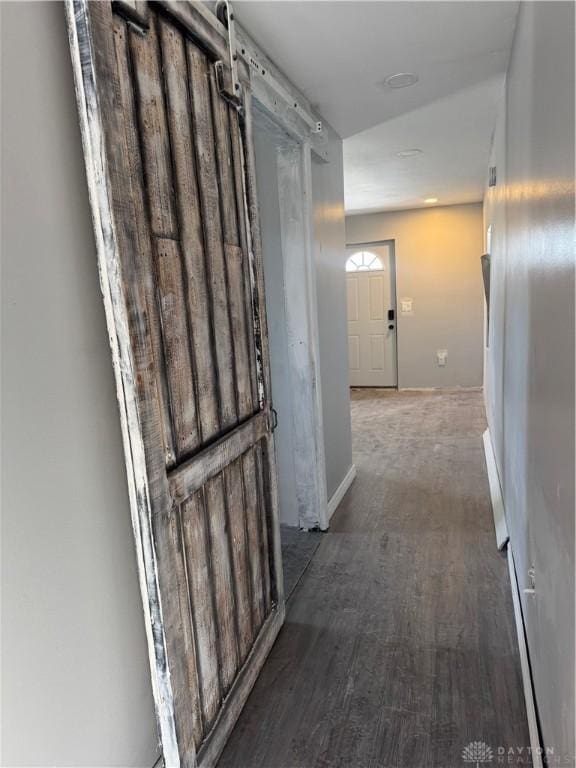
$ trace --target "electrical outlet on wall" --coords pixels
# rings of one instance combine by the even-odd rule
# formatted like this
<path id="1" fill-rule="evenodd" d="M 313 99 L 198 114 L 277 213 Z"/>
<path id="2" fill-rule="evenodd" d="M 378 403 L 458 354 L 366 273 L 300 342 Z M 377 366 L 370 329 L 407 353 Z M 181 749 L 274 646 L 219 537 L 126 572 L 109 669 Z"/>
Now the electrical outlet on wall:
<path id="1" fill-rule="evenodd" d="M 400 299 L 400 313 L 403 315 L 413 315 L 413 299 L 409 297 L 404 297 Z"/>
<path id="2" fill-rule="evenodd" d="M 439 349 L 436 354 L 438 366 L 442 367 L 446 366 L 447 362 L 448 351 L 445 349 Z"/>

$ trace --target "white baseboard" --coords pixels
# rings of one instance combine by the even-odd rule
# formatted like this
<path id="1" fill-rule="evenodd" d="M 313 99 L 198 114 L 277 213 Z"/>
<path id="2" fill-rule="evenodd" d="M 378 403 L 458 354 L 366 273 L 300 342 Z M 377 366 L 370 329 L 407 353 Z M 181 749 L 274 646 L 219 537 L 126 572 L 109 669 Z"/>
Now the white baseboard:
<path id="1" fill-rule="evenodd" d="M 328 510 L 328 520 L 330 520 L 345 494 L 356 477 L 356 468 L 354 464 L 352 464 L 342 481 L 328 502 L 327 512 Z"/>
<path id="2" fill-rule="evenodd" d="M 535 700 L 526 641 L 525 629 L 511 544 L 506 522 L 504 500 L 490 433 L 488 429 L 483 433 L 483 440 L 497 543 L 498 549 L 503 549 L 508 542 L 507 553 L 508 567 L 513 601 L 514 617 L 517 635 L 524 695 L 526 708 L 533 768 L 543 768 L 542 754 L 536 712 Z"/>
<path id="3" fill-rule="evenodd" d="M 398 386 L 397 389 L 400 392 L 435 392 L 440 393 L 444 392 L 447 393 L 470 392 L 480 392 L 483 390 L 483 386 L 471 385 L 445 385 L 447 386 L 429 387 L 402 387 Z"/>
<path id="4" fill-rule="evenodd" d="M 535 703 L 535 699 L 531 676 L 524 624 L 515 567 L 511 545 L 508 543 L 507 555 L 513 602 L 515 623 L 516 625 L 522 677 L 530 740 L 532 764 L 533 768 L 543 768 L 542 751 L 542 746 L 540 742 Z"/>
<path id="5" fill-rule="evenodd" d="M 502 490 L 491 439 L 490 433 L 487 428 L 483 435 L 484 448 L 490 491 L 494 521 L 497 545 L 498 549 L 503 549 L 509 539 L 509 535 L 506 522 Z"/>

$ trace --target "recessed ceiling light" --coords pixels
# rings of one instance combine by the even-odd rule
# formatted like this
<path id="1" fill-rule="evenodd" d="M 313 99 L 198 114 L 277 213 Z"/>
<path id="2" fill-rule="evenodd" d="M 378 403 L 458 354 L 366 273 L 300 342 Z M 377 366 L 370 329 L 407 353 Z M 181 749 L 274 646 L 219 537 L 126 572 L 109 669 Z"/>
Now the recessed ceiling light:
<path id="1" fill-rule="evenodd" d="M 383 85 L 394 89 L 407 87 L 415 84 L 419 80 L 418 74 L 406 72 L 401 72 L 386 77 L 383 82 Z"/>
<path id="2" fill-rule="evenodd" d="M 397 152 L 395 156 L 402 158 L 407 158 L 415 156 L 422 153 L 422 150 L 417 148 L 410 148 Z"/>
<path id="3" fill-rule="evenodd" d="M 432 204 L 438 202 L 438 198 L 435 197 L 425 198 L 424 202 L 428 204 Z"/>

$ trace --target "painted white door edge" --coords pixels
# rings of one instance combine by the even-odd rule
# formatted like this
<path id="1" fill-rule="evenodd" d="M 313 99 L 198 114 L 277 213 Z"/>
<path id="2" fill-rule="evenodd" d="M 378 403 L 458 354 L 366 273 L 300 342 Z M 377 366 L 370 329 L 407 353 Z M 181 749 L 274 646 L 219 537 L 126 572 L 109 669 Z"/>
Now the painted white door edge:
<path id="1" fill-rule="evenodd" d="M 513 602 L 515 622 L 516 626 L 523 684 L 529 732 L 532 764 L 533 768 L 543 768 L 542 753 L 542 746 L 540 742 L 537 720 L 534 693 L 532 682 L 524 625 L 514 561 L 511 545 L 509 542 L 507 549 L 507 555 Z"/>
<path id="2" fill-rule="evenodd" d="M 348 490 L 356 477 L 357 472 L 354 464 L 353 463 L 338 487 L 328 502 L 328 520 L 330 520 Z"/>
<path id="3" fill-rule="evenodd" d="M 483 435 L 484 450 L 489 483 L 497 546 L 499 550 L 503 549 L 509 539 L 509 535 L 506 522 L 504 505 L 502 491 L 489 429 L 486 429 Z"/>

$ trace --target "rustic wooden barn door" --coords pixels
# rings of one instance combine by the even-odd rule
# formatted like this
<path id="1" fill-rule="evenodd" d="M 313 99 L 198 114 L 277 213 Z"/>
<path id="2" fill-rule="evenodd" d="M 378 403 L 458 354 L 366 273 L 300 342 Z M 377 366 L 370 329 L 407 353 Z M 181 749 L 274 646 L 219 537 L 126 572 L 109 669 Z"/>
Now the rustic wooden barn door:
<path id="1" fill-rule="evenodd" d="M 153 686 L 164 759 L 167 766 L 214 765 L 284 618 L 268 366 L 267 336 L 250 127 L 249 74 L 245 65 L 238 66 L 243 98 L 238 106 L 228 97 L 234 94 L 226 36 L 195 3 L 71 2 L 66 6 L 102 284 L 117 379 L 133 518 L 149 644 Z"/>

